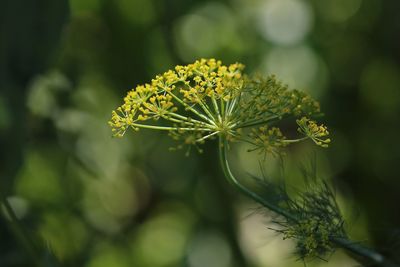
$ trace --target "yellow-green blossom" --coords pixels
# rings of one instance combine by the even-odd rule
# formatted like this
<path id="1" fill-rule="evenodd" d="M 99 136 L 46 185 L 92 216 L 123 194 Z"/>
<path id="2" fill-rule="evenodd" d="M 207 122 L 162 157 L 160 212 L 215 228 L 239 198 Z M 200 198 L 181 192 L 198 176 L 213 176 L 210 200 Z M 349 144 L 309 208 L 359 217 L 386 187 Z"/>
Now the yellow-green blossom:
<path id="1" fill-rule="evenodd" d="M 270 153 L 271 154 L 276 155 L 280 153 L 279 149 L 288 145 L 289 143 L 285 142 L 286 137 L 282 133 L 280 129 L 276 127 L 269 128 L 266 126 L 261 126 L 263 127 L 253 128 L 249 136 L 248 142 L 254 147 L 248 151 L 256 151 L 256 150 L 265 155 Z"/>
<path id="2" fill-rule="evenodd" d="M 138 86 L 130 91 L 124 99 L 124 103 L 113 112 L 109 123 L 115 136 L 120 137 L 124 135 L 129 128 L 136 130 L 144 128 L 169 131 L 173 139 L 181 141 L 188 145 L 198 145 L 204 143 L 208 139 L 221 136 L 229 140 L 242 140 L 249 141 L 252 137 L 255 144 L 264 143 L 263 147 L 264 151 L 272 152 L 288 143 L 301 140 L 286 140 L 279 128 L 262 128 L 257 128 L 249 135 L 240 129 L 251 127 L 255 125 L 267 125 L 287 117 L 311 116 L 320 112 L 318 103 L 305 93 L 295 90 L 290 90 L 272 75 L 266 78 L 249 78 L 243 74 L 244 65 L 237 63 L 227 66 L 223 65 L 221 61 L 213 59 L 202 59 L 190 64 L 177 67 L 153 78 L 150 83 Z M 310 135 L 314 141 L 323 142 L 319 140 L 320 136 Z"/>
<path id="3" fill-rule="evenodd" d="M 296 120 L 296 121 L 299 126 L 298 131 L 300 132 L 311 139 L 318 145 L 322 147 L 328 147 L 328 144 L 332 141 L 328 137 L 329 133 L 327 127 L 323 125 L 318 125 L 316 122 L 305 117 L 301 117 L 303 118 Z"/>

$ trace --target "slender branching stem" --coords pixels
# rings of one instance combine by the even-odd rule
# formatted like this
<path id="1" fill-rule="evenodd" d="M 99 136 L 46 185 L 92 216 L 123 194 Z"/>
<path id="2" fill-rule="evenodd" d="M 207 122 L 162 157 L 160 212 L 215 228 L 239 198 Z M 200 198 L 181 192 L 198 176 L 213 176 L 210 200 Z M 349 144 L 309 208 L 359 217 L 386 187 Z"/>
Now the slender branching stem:
<path id="1" fill-rule="evenodd" d="M 204 103 L 202 99 L 199 99 L 197 103 L 199 104 L 199 105 L 203 110 L 209 117 L 210 119 L 211 117 L 211 120 L 215 122 L 216 120 L 217 122 L 216 118 L 210 109 L 207 104 Z"/>
<path id="2" fill-rule="evenodd" d="M 220 97 L 220 104 L 221 116 L 225 121 L 226 117 L 225 115 L 226 113 L 225 106 L 225 102 L 222 97 L 221 99 Z"/>
<path id="3" fill-rule="evenodd" d="M 214 124 L 214 123 L 211 119 L 197 111 L 196 109 L 186 103 L 174 94 L 172 92 L 168 92 L 175 100 L 181 104 L 188 110 L 192 112 L 192 113 L 205 120 L 212 124 Z"/>
<path id="4" fill-rule="evenodd" d="M 218 122 L 221 122 L 222 120 L 221 114 L 222 116 L 222 114 L 219 109 L 217 101 L 215 98 L 214 99 L 213 97 L 211 101 L 214 108 L 214 110 L 218 117 Z"/>
<path id="5" fill-rule="evenodd" d="M 231 116 L 235 106 L 236 106 L 237 100 L 237 98 L 232 99 L 234 100 L 229 100 L 227 104 L 227 109 L 226 107 L 227 111 L 226 114 L 227 116 Z"/>
<path id="6" fill-rule="evenodd" d="M 193 123 L 179 119 L 173 118 L 170 116 L 169 117 L 165 115 L 160 116 L 164 119 L 169 121 L 178 123 L 186 125 L 194 125 L 194 123 Z"/>
<path id="7" fill-rule="evenodd" d="M 212 137 L 213 136 L 219 134 L 219 131 L 215 131 L 217 132 L 213 132 L 200 138 L 196 140 L 196 142 L 200 142 Z"/>
<path id="8" fill-rule="evenodd" d="M 211 127 L 216 126 L 211 124 L 201 121 L 191 118 L 184 116 L 181 115 L 173 112 L 172 112 L 168 115 L 181 119 L 186 123 L 190 123 L 194 125 L 196 124 Z"/>
<path id="9" fill-rule="evenodd" d="M 281 141 L 284 143 L 296 143 L 309 139 L 309 137 L 307 136 L 304 137 L 296 139 L 287 139 Z"/>
<path id="10" fill-rule="evenodd" d="M 252 127 L 259 125 L 264 125 L 268 123 L 271 123 L 272 121 L 281 119 L 281 116 L 272 116 L 267 119 L 263 118 L 265 119 L 254 120 L 247 123 L 243 125 L 240 125 L 240 129 L 241 128 L 245 128 Z M 239 128 L 239 127 L 235 127 L 235 129 L 238 128 Z"/>
<path id="11" fill-rule="evenodd" d="M 196 131 L 210 131 L 210 129 L 208 128 L 202 128 L 186 127 L 188 128 L 181 127 L 177 127 L 161 126 L 151 125 L 135 123 L 132 123 L 132 126 L 140 128 L 152 129 L 157 130 L 171 131 L 175 130 L 179 130 Z"/>
<path id="12" fill-rule="evenodd" d="M 231 171 L 229 165 L 227 158 L 227 147 L 228 145 L 226 140 L 223 136 L 219 136 L 219 153 L 220 163 L 222 167 L 225 176 L 229 183 L 233 185 L 236 188 L 242 193 L 269 209 L 278 214 L 283 216 L 289 220 L 297 221 L 297 219 L 291 214 L 279 207 L 270 203 L 254 192 L 250 190 L 241 184 L 236 178 Z"/>
<path id="13" fill-rule="evenodd" d="M 229 183 L 231 184 L 242 193 L 262 205 L 279 215 L 285 218 L 290 221 L 297 222 L 300 220 L 296 216 L 288 212 L 280 207 L 273 204 L 267 201 L 263 198 L 240 183 L 233 174 L 230 169 L 228 160 L 227 159 L 227 140 L 223 136 L 219 136 L 219 153 L 220 163 L 224 174 Z M 329 239 L 338 247 L 345 249 L 357 255 L 365 258 L 369 260 L 378 266 L 385 267 L 400 267 L 400 266 L 392 262 L 379 253 L 371 249 L 367 248 L 344 237 L 339 237 L 333 236 Z"/>

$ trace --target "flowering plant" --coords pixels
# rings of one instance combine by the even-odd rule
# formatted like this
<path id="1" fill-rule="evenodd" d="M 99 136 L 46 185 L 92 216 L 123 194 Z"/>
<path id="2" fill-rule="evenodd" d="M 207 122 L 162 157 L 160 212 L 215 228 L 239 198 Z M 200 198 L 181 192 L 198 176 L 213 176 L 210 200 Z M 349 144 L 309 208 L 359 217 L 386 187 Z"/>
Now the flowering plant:
<path id="1" fill-rule="evenodd" d="M 307 94 L 297 90 L 290 90 L 272 75 L 266 78 L 260 77 L 250 77 L 243 74 L 244 65 L 237 63 L 226 66 L 214 59 L 202 59 L 185 66 L 177 66 L 161 75 L 156 76 L 150 83 L 138 86 L 129 92 L 124 99 L 124 103 L 113 112 L 109 123 L 115 137 L 122 137 L 130 129 L 136 131 L 142 128 L 167 131 L 173 139 L 180 142 L 177 148 L 188 146 L 188 153 L 193 145 L 201 152 L 201 146 L 206 140 L 218 137 L 220 162 L 226 179 L 239 191 L 279 216 L 280 220 L 275 221 L 281 228 L 275 231 L 282 233 L 284 239 L 290 238 L 296 241 L 297 254 L 301 259 L 312 258 L 322 258 L 339 247 L 343 248 L 379 266 L 393 267 L 397 265 L 384 258 L 382 255 L 349 240 L 344 229 L 344 221 L 329 185 L 316 179 L 315 174 L 305 174 L 313 177 L 314 183 L 310 190 L 302 193 L 296 198 L 290 197 L 284 187 L 276 186 L 262 179 L 257 179 L 265 193 L 257 193 L 242 184 L 231 171 L 227 158 L 228 142 L 245 142 L 251 145 L 250 151 L 258 151 L 262 154 L 279 155 L 285 146 L 309 139 L 319 146 L 327 148 L 331 141 L 327 127 L 311 119 L 321 114 L 319 103 Z M 277 124 L 288 119 L 297 124 L 299 137 L 287 137 Z"/>

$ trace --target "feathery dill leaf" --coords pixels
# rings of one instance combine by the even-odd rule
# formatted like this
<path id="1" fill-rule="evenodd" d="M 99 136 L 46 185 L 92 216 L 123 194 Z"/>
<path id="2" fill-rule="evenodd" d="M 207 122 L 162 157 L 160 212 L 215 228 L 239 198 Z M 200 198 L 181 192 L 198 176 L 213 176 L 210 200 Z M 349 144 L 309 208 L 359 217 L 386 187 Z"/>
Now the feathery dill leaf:
<path id="1" fill-rule="evenodd" d="M 315 170 L 310 171 L 303 169 L 304 179 L 307 184 L 307 189 L 303 192 L 299 192 L 294 196 L 290 196 L 284 183 L 276 184 L 268 180 L 263 171 L 263 178 L 252 176 L 252 178 L 256 180 L 260 190 L 260 196 L 271 204 L 276 206 L 278 210 L 284 210 L 284 214 L 276 214 L 277 218 L 273 221 L 278 227 L 274 231 L 281 233 L 284 239 L 292 239 L 296 244 L 296 249 L 295 253 L 299 259 L 303 260 L 316 258 L 323 259 L 328 255 L 335 251 L 336 245 L 330 240 L 335 237 L 342 238 L 346 237 L 344 226 L 344 221 L 339 208 L 336 202 L 334 193 L 329 185 L 324 181 L 317 177 Z M 286 217 L 285 214 L 291 214 L 291 217 Z"/>

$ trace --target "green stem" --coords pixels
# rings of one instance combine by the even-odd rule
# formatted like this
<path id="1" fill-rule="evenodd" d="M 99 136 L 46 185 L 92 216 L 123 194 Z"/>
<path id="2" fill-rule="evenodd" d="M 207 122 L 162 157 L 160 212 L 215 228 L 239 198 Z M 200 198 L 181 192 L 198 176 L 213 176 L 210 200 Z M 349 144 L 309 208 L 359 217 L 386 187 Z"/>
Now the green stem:
<path id="1" fill-rule="evenodd" d="M 266 119 L 262 119 L 253 121 L 251 121 L 243 125 L 239 125 L 236 127 L 234 127 L 234 129 L 241 128 L 253 127 L 258 125 L 262 125 L 265 124 L 270 123 L 275 120 L 275 121 L 281 118 L 281 116 L 272 116 Z"/>
<path id="2" fill-rule="evenodd" d="M 174 94 L 172 92 L 168 92 L 167 90 L 168 95 L 169 94 L 177 101 L 183 106 L 199 117 L 207 121 L 211 124 L 215 124 L 214 123 L 211 119 L 206 116 L 202 114 L 192 107 L 186 103 Z"/>
<path id="3" fill-rule="evenodd" d="M 9 225 L 11 229 L 11 230 L 21 245 L 26 251 L 27 253 L 31 258 L 35 266 L 40 267 L 42 266 L 41 261 L 36 248 L 33 242 L 28 236 L 26 232 L 21 225 L 13 209 L 5 196 L 1 196 L 1 201 L 9 218 L 5 216 L 4 216 L 6 221 L 9 220 Z"/>
<path id="4" fill-rule="evenodd" d="M 173 112 L 168 115 L 173 116 L 175 117 L 184 120 L 182 121 L 193 123 L 195 126 L 195 124 L 202 125 L 209 127 L 213 127 L 216 125 L 212 125 L 208 123 L 191 118 L 190 118 Z"/>
<path id="5" fill-rule="evenodd" d="M 310 137 L 306 136 L 298 139 L 285 139 L 281 141 L 284 143 L 296 143 L 309 139 L 309 138 Z"/>
<path id="6" fill-rule="evenodd" d="M 359 256 L 361 256 L 368 259 L 372 262 L 382 267 L 399 267 L 399 265 L 390 261 L 390 260 L 386 258 L 381 254 L 371 249 L 365 247 L 357 243 L 355 243 L 345 238 L 336 237 L 332 237 L 329 239 L 339 247 L 343 248 Z"/>
<path id="7" fill-rule="evenodd" d="M 167 131 L 176 130 L 195 131 L 212 131 L 211 129 L 207 128 L 197 128 L 191 127 L 193 128 L 187 127 L 174 127 L 164 126 L 148 125 L 144 124 L 132 123 L 132 126 L 140 128 L 150 129 L 157 130 L 163 130 Z"/>
<path id="8" fill-rule="evenodd" d="M 223 136 L 219 136 L 219 153 L 220 163 L 224 174 L 229 183 L 231 184 L 242 193 L 262 205 L 274 212 L 284 217 L 288 220 L 295 222 L 297 222 L 300 220 L 296 216 L 277 206 L 270 203 L 254 192 L 248 189 L 239 182 L 233 174 L 230 169 L 229 164 L 227 158 L 227 147 L 228 145 L 226 140 Z M 331 237 L 330 240 L 332 242 L 337 246 L 345 249 L 357 255 L 368 259 L 379 266 L 384 267 L 398 267 L 400 266 L 385 258 L 384 256 L 377 252 L 368 248 L 362 246 L 347 239 L 343 237 Z"/>
<path id="9" fill-rule="evenodd" d="M 216 121 L 216 119 L 212 113 L 210 109 L 206 103 L 204 103 L 202 99 L 199 99 L 198 103 L 203 110 L 209 117 L 212 121 Z"/>
<path id="10" fill-rule="evenodd" d="M 270 203 L 254 192 L 248 189 L 239 182 L 235 177 L 231 171 L 229 165 L 227 158 L 227 147 L 228 145 L 226 140 L 223 136 L 219 136 L 219 153 L 220 163 L 222 167 L 225 176 L 229 183 L 235 187 L 242 193 L 247 196 L 276 213 L 283 216 L 287 219 L 297 221 L 297 219 L 291 214 L 282 209 L 281 208 Z"/>
<path id="11" fill-rule="evenodd" d="M 216 113 L 218 117 L 218 121 L 221 122 L 222 120 L 221 114 L 222 116 L 222 114 L 219 109 L 218 104 L 215 98 L 211 98 L 211 101 L 213 105 L 215 113 Z"/>

